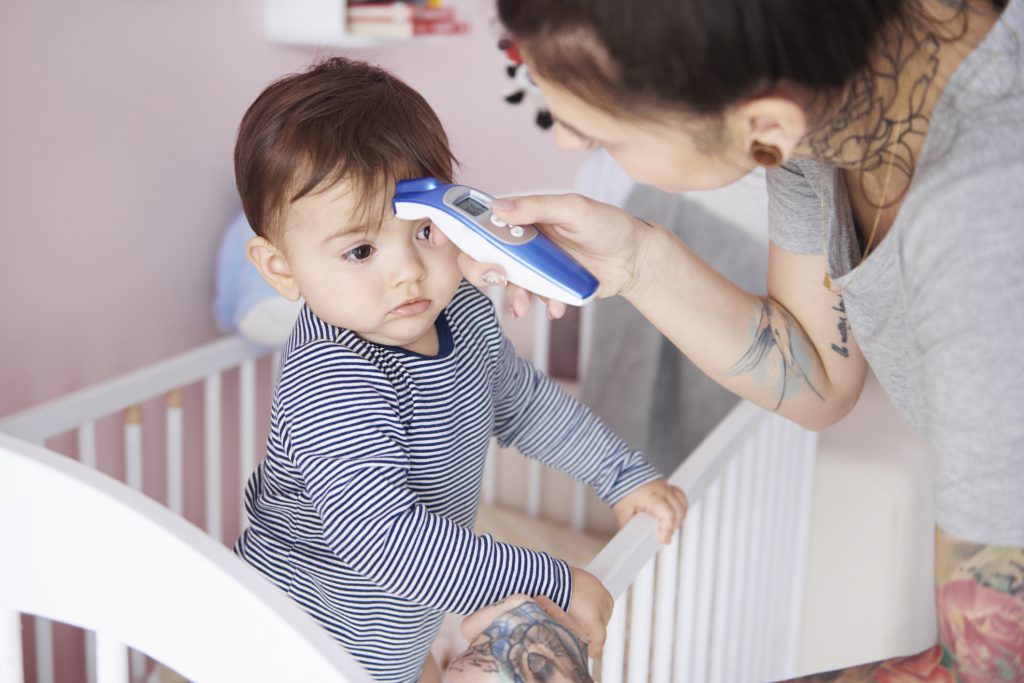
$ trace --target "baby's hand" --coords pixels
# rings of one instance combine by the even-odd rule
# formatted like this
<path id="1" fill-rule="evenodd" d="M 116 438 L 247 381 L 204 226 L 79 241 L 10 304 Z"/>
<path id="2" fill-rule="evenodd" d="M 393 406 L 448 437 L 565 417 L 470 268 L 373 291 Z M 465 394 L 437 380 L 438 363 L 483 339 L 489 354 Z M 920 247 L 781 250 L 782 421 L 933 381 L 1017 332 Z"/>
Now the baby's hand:
<path id="1" fill-rule="evenodd" d="M 659 523 L 659 532 L 663 543 L 669 543 L 673 534 L 681 525 L 686 515 L 688 504 L 684 492 L 677 487 L 668 484 L 665 479 L 660 479 L 635 489 L 611 507 L 615 515 L 620 528 L 639 512 L 645 512 L 655 517 Z"/>

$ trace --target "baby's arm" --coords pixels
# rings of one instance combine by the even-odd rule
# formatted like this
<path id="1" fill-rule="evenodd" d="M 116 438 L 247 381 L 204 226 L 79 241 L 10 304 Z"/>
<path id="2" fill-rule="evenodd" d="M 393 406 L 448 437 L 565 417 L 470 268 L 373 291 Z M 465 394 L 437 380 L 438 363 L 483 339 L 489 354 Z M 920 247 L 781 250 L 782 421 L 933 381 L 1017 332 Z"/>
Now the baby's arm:
<path id="1" fill-rule="evenodd" d="M 646 512 L 658 518 L 663 538 L 667 540 L 685 517 L 686 501 L 682 491 L 666 482 L 640 452 L 632 450 L 595 415 L 526 361 L 517 356 L 510 342 L 502 336 L 495 389 L 496 435 L 502 446 L 513 444 L 523 453 L 594 487 L 598 497 L 611 505 L 621 526 L 638 512 Z"/>
<path id="2" fill-rule="evenodd" d="M 281 383 L 282 443 L 320 522 L 316 530 L 300 529 L 299 533 L 318 533 L 338 558 L 389 593 L 446 611 L 467 613 L 516 593 L 547 596 L 562 608 L 569 609 L 572 592 L 572 578 L 569 565 L 548 555 L 474 535 L 472 531 L 427 510 L 406 483 L 410 465 L 397 395 L 391 384 L 372 365 L 326 343 L 301 351 L 307 355 L 293 359 Z"/>

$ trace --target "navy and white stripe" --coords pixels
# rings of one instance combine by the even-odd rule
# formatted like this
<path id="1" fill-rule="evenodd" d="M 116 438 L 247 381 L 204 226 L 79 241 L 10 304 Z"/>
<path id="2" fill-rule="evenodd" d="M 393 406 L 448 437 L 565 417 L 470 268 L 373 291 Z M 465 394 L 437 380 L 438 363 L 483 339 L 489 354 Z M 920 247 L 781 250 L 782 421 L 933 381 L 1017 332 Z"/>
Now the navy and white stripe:
<path id="1" fill-rule="evenodd" d="M 468 613 L 515 593 L 542 594 L 567 609 L 572 592 L 568 565 L 550 556 L 473 534 L 485 457 L 491 436 L 590 485 L 609 503 L 659 476 L 640 454 L 632 451 L 591 413 L 517 355 L 501 331 L 490 300 L 464 281 L 437 324 L 441 348 L 436 358 L 366 342 L 349 331 L 323 323 L 307 308 L 302 312 L 283 355 L 266 457 L 248 483 L 245 502 L 250 522 L 234 550 L 295 599 L 380 681 L 415 681 L 445 612 Z"/>

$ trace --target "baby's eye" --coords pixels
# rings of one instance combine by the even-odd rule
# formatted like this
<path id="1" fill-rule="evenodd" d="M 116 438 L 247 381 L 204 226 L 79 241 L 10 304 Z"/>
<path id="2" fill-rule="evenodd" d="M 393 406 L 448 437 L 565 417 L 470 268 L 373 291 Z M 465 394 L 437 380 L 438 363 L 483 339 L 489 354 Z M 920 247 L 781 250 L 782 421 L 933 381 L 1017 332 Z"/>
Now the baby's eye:
<path id="1" fill-rule="evenodd" d="M 426 223 L 418 229 L 416 235 L 416 239 L 423 240 L 429 240 L 432 228 L 432 223 Z"/>
<path id="2" fill-rule="evenodd" d="M 343 259 L 350 261 L 361 261 L 367 259 L 373 254 L 375 250 L 373 246 L 368 244 L 362 244 L 350 250 L 343 255 Z"/>

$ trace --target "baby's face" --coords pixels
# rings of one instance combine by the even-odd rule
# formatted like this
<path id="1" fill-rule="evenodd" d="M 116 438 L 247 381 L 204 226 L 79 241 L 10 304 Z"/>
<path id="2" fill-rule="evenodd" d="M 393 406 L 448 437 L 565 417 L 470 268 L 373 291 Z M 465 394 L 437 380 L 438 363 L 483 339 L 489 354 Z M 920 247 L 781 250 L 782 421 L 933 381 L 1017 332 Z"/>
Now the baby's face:
<path id="1" fill-rule="evenodd" d="M 437 339 L 433 324 L 441 311 L 452 299 L 461 279 L 457 261 L 458 251 L 451 243 L 438 247 L 430 237 L 434 227 L 429 220 L 407 221 L 394 218 L 388 196 L 384 221 L 378 230 L 363 225 L 355 218 L 357 205 L 350 183 L 342 182 L 327 190 L 308 195 L 292 203 L 285 214 L 281 246 L 298 289 L 313 312 L 325 322 L 351 330 L 371 342 L 395 346 L 430 355 L 437 353 Z"/>

